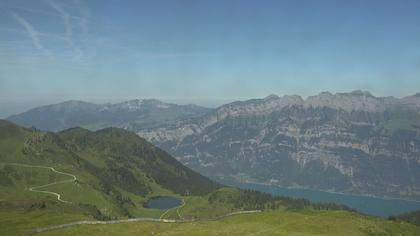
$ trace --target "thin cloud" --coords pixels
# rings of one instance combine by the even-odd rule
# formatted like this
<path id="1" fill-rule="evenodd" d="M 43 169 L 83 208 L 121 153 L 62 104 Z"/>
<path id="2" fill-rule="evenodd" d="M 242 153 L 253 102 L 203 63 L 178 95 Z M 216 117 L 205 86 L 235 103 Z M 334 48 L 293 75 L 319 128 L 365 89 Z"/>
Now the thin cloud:
<path id="1" fill-rule="evenodd" d="M 11 16 L 22 26 L 23 26 L 21 30 L 17 29 L 9 29 L 22 34 L 28 35 L 31 41 L 34 46 L 52 59 L 57 56 L 62 59 L 77 63 L 81 65 L 85 65 L 89 63 L 90 59 L 89 55 L 86 55 L 86 48 L 91 49 L 84 44 L 89 43 L 89 28 L 90 18 L 89 10 L 84 2 L 74 0 L 72 5 L 70 6 L 56 0 L 45 0 L 46 6 L 45 4 L 46 9 L 36 8 L 28 8 L 24 6 L 18 6 L 14 7 L 15 11 L 11 11 Z M 50 18 L 52 19 L 58 17 L 63 26 L 63 33 L 41 32 L 37 31 L 29 16 L 23 15 L 18 11 L 23 11 L 27 13 L 39 14 L 39 17 Z M 53 55 L 46 47 L 47 43 L 65 43 L 70 47 L 63 47 L 59 54 Z M 15 63 L 20 60 L 11 60 L 10 63 Z M 74 10 L 75 15 L 72 15 Z"/>
<path id="2" fill-rule="evenodd" d="M 87 35 L 88 34 L 87 19 L 86 15 L 84 15 L 80 20 L 80 24 L 79 22 L 81 29 L 83 35 Z"/>
<path id="3" fill-rule="evenodd" d="M 84 51 L 75 43 L 75 39 L 73 36 L 73 30 L 74 26 L 72 23 L 73 18 L 78 19 L 80 28 L 82 35 L 86 37 L 88 30 L 87 24 L 88 22 L 87 17 L 88 19 L 88 13 L 87 9 L 82 6 L 82 3 L 75 1 L 79 5 L 78 7 L 80 11 L 81 15 L 80 17 L 75 17 L 66 11 L 64 9 L 60 4 L 53 0 L 49 0 L 47 1 L 51 8 L 55 10 L 59 14 L 62 19 L 64 26 L 64 38 L 73 50 L 73 60 L 79 62 L 83 61 L 84 55 Z M 78 36 L 77 39 L 81 39 Z"/>
<path id="4" fill-rule="evenodd" d="M 25 11 L 30 13 L 43 15 L 55 17 L 61 17 L 61 15 L 55 11 L 54 12 L 40 9 L 24 7 L 13 7 L 13 9 Z M 79 21 L 83 20 L 83 17 L 79 16 L 69 15 L 70 19 L 79 20 Z"/>
<path id="5" fill-rule="evenodd" d="M 50 16 L 52 16 L 56 17 L 56 16 L 60 17 L 60 15 L 54 12 L 44 10 L 40 9 L 29 8 L 25 7 L 14 7 L 14 9 L 19 10 L 25 11 L 30 13 L 39 14 Z"/>
<path id="6" fill-rule="evenodd" d="M 76 0 L 75 3 L 78 5 L 80 13 L 79 24 L 82 34 L 82 35 L 86 36 L 87 35 L 89 30 L 88 27 L 88 22 L 89 14 L 88 10 L 85 5 L 85 4 L 80 1 Z"/>
<path id="7" fill-rule="evenodd" d="M 24 27 L 28 35 L 31 39 L 32 40 L 32 44 L 38 49 L 48 53 L 49 55 L 49 51 L 42 45 L 39 37 L 40 33 L 34 29 L 34 27 L 26 20 L 24 18 L 13 12 L 12 11 L 12 15 L 18 23 Z"/>
<path id="8" fill-rule="evenodd" d="M 141 53 L 137 53 L 134 55 L 140 58 L 185 58 L 192 57 L 190 58 L 197 57 L 207 57 L 218 56 L 220 55 L 216 53 L 198 52 L 145 52 Z M 127 51 L 131 51 L 133 50 L 129 47 Z"/>
<path id="9" fill-rule="evenodd" d="M 59 13 L 63 21 L 64 25 L 65 33 L 65 37 L 68 42 L 72 44 L 72 39 L 71 41 L 72 35 L 72 29 L 73 27 L 71 23 L 70 14 L 63 10 L 64 9 L 53 0 L 49 0 L 48 2 L 51 7 Z"/>

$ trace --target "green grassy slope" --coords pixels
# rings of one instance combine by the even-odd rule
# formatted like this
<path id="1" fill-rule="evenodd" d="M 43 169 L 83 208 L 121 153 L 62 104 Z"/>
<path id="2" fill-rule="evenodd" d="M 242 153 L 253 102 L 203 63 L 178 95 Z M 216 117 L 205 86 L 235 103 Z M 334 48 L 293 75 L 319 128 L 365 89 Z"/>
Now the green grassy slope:
<path id="1" fill-rule="evenodd" d="M 403 221 L 418 225 L 419 227 L 420 225 L 420 210 L 415 211 L 409 212 L 402 214 L 398 215 L 389 217 L 389 219 L 396 221 Z"/>
<path id="2" fill-rule="evenodd" d="M 86 225 L 46 232 L 39 235 L 151 235 L 260 235 L 294 235 L 298 236 L 313 235 L 350 235 L 354 236 L 361 235 L 418 235 L 420 232 L 420 228 L 406 223 L 397 223 L 371 217 L 361 216 L 355 213 L 340 211 L 319 211 L 313 210 L 291 211 L 285 211 L 277 210 L 277 211 L 257 213 L 253 214 L 232 216 L 216 221 L 204 221 L 188 223 L 157 223 L 145 222 L 127 223 L 112 225 Z"/>
<path id="3" fill-rule="evenodd" d="M 219 185 L 183 166 L 164 151 L 154 147 L 136 135 L 120 129 L 109 129 L 93 132 L 78 128 L 56 133 L 42 132 L 17 126 L 9 122 L 0 120 L 0 213 L 17 216 L 10 219 L 0 219 L 0 227 L 0 231 L 13 228 L 14 224 L 8 224 L 12 221 L 21 226 L 16 228 L 16 234 L 24 232 L 29 225 L 39 227 L 44 226 L 50 216 L 54 218 L 59 216 L 61 222 L 69 222 L 65 219 L 82 219 L 86 218 L 103 220 L 134 217 L 159 217 L 164 211 L 145 208 L 144 206 L 149 198 L 160 195 L 171 195 L 180 197 L 187 194 L 196 196 L 205 195 L 216 189 Z M 46 168 L 35 167 L 42 166 L 53 167 L 57 170 L 77 176 L 77 181 L 48 186 L 39 190 L 60 193 L 63 200 L 71 202 L 71 204 L 59 203 L 55 195 L 28 191 L 29 188 L 67 179 L 65 175 L 55 173 Z M 41 215 L 27 224 L 28 219 L 25 215 L 30 215 L 36 211 Z M 9 163 L 29 164 L 34 167 L 28 167 L 16 166 Z"/>
<path id="4" fill-rule="evenodd" d="M 151 179 L 164 188 L 183 195 L 187 194 L 198 195 L 206 194 L 215 189 L 218 185 L 185 167 L 167 153 L 160 149 L 155 147 L 135 134 L 118 128 L 108 128 L 95 132 L 91 132 L 78 128 L 57 133 L 60 137 L 71 145 L 69 148 L 76 153 L 90 164 L 85 166 L 92 172 L 107 175 L 108 181 L 112 181 L 116 183 L 120 181 L 120 186 L 126 190 L 140 195 L 148 193 L 147 179 Z M 107 171 L 110 174 L 99 173 L 98 165 Z M 123 180 L 115 179 L 116 175 Z M 145 189 L 140 189 L 142 185 Z"/>
<path id="5" fill-rule="evenodd" d="M 121 129 L 109 128 L 94 132 L 78 128 L 55 133 L 44 132 L 19 127 L 9 122 L 0 120 L 0 235 L 21 235 L 29 233 L 37 228 L 83 220 L 101 220 L 124 219 L 135 217 L 146 217 L 170 219 L 198 219 L 196 223 L 174 224 L 144 223 L 113 225 L 102 228 L 83 226 L 50 232 L 54 234 L 91 234 L 92 230 L 99 232 L 107 231 L 110 235 L 124 229 L 121 233 L 127 235 L 138 230 L 145 232 L 177 233 L 198 232 L 212 235 L 220 233 L 252 232 L 254 226 L 256 231 L 272 227 L 274 232 L 287 232 L 276 230 L 280 226 L 285 226 L 283 222 L 293 225 L 295 221 L 303 224 L 308 217 L 314 220 L 319 217 L 319 223 L 332 224 L 331 219 L 342 215 L 337 225 L 328 226 L 338 229 L 348 221 L 354 232 L 369 232 L 371 227 L 376 233 L 383 229 L 392 232 L 416 232 L 419 228 L 410 224 L 400 223 L 362 216 L 351 212 L 345 207 L 333 205 L 313 204 L 307 201 L 276 197 L 257 192 L 223 187 L 186 168 L 165 152 L 155 147 L 136 135 Z M 183 200 L 186 205 L 169 211 L 145 208 L 145 205 L 150 198 L 161 195 L 175 196 Z M 218 221 L 210 220 L 239 210 L 264 210 L 256 216 L 234 216 Z M 59 202 L 56 195 L 29 191 L 32 188 L 64 180 L 68 181 L 37 189 L 61 194 L 62 199 L 71 203 Z M 77 176 L 77 181 L 69 181 L 70 177 L 39 166 L 53 167 L 57 171 Z M 303 233 L 318 233 L 316 225 L 310 223 Z M 23 163 L 31 166 L 18 166 L 10 163 Z M 291 232 L 296 228 L 285 228 Z M 369 225 L 361 227 L 358 223 Z"/>

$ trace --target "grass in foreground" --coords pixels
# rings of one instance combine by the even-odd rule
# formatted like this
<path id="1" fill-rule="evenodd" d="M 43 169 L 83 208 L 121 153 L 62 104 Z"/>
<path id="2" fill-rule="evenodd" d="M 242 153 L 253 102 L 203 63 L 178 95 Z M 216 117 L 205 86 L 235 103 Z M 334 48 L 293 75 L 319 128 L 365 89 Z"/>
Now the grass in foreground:
<path id="1" fill-rule="evenodd" d="M 46 232 L 40 235 L 120 235 L 229 235 L 293 235 L 299 236 L 310 235 L 420 235 L 420 228 L 411 224 L 392 222 L 377 218 L 364 216 L 349 212 L 339 211 L 322 211 L 306 210 L 293 212 L 278 210 L 279 211 L 266 212 L 244 215 L 239 215 L 233 216 L 217 221 L 203 221 L 188 223 L 161 223 L 143 222 L 127 223 L 111 225 L 86 225 Z"/>

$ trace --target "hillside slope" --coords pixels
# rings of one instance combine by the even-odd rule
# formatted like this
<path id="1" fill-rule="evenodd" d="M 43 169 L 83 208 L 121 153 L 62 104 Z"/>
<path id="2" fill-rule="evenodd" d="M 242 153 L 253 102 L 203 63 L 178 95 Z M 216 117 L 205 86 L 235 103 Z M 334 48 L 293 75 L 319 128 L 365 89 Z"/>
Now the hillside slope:
<path id="1" fill-rule="evenodd" d="M 40 211 L 51 214 L 72 214 L 89 218 L 103 219 L 122 218 L 141 216 L 157 216 L 163 212 L 157 210 L 145 208 L 147 201 L 154 196 L 163 195 L 184 196 L 182 195 L 200 196 L 205 195 L 217 189 L 219 185 L 185 167 L 165 152 L 157 148 L 138 136 L 122 129 L 110 128 L 94 132 L 78 128 L 63 131 L 59 133 L 51 133 L 20 127 L 7 121 L 0 120 L 0 207 L 2 211 L 25 212 Z M 59 194 L 62 201 L 56 200 Z M 75 181 L 69 176 L 75 176 Z"/>
<path id="2" fill-rule="evenodd" d="M 283 221 L 295 214 L 299 221 L 315 215 L 324 216 L 318 219 L 329 227 L 336 227 L 328 219 L 341 215 L 340 225 L 346 222 L 360 222 L 351 226 L 349 232 L 375 233 L 388 232 L 402 232 L 414 235 L 419 229 L 413 225 L 396 223 L 373 217 L 366 217 L 353 212 L 348 207 L 331 204 L 314 204 L 305 200 L 277 197 L 254 191 L 222 187 L 185 167 L 166 153 L 133 133 L 117 128 L 108 128 L 94 132 L 79 128 L 75 128 L 56 133 L 51 133 L 20 127 L 7 121 L 0 120 L 0 235 L 26 235 L 40 228 L 86 220 L 90 222 L 94 220 L 106 221 L 115 219 L 144 218 L 196 221 L 199 227 L 194 229 L 196 223 L 172 224 L 179 227 L 179 235 L 191 231 L 206 234 L 223 233 L 234 233 L 235 229 L 242 228 L 241 232 L 247 232 L 255 226 L 258 231 L 268 226 L 253 218 L 235 216 L 229 221 L 212 221 L 226 217 L 231 213 L 251 210 L 255 215 L 259 211 L 265 211 L 257 218 L 266 222 L 270 220 L 271 227 L 279 227 L 276 220 L 284 216 Z M 161 233 L 173 233 L 171 226 L 164 223 L 138 223 L 134 228 L 116 225 L 111 229 L 104 229 L 110 234 L 118 233 L 127 235 L 138 230 L 152 233 L 148 227 L 159 228 Z M 147 200 L 163 195 L 181 198 L 184 205 L 168 210 L 146 208 Z M 51 231 L 51 233 L 65 234 L 92 235 L 91 231 L 83 226 L 59 231 Z M 281 230 L 275 228 L 274 233 L 300 231 L 292 227 Z M 308 225 L 307 232 L 319 232 L 313 225 Z"/>
<path id="3" fill-rule="evenodd" d="M 420 210 L 418 210 L 416 211 L 408 212 L 403 214 L 389 217 L 390 219 L 398 221 L 403 221 L 418 225 L 419 227 L 420 225 Z"/>
<path id="4" fill-rule="evenodd" d="M 345 236 L 396 235 L 417 236 L 420 232 L 420 228 L 407 223 L 399 223 L 358 215 L 353 213 L 336 211 L 319 211 L 308 210 L 296 212 L 284 211 L 260 212 L 262 213 L 238 215 L 229 217 L 216 221 L 204 221 L 188 223 L 169 223 L 141 222 L 110 225 L 85 225 L 63 229 L 42 233 L 40 235 L 107 235 L 135 235 L 140 233 L 144 235 L 198 235 L 202 236 L 219 235 L 227 236 L 236 235 L 261 235 L 280 236 L 285 235 L 308 236 L 320 236 L 328 235 L 333 236 L 340 235 Z"/>

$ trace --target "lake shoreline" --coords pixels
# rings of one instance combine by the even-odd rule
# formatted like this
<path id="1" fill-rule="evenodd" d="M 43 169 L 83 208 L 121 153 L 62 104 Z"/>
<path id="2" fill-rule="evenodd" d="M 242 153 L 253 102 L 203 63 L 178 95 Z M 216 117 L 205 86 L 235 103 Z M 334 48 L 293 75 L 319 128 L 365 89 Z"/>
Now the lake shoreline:
<path id="1" fill-rule="evenodd" d="M 285 186 L 270 184 L 266 183 L 252 182 L 239 182 L 237 183 L 246 184 L 253 184 L 262 185 L 270 187 L 274 187 L 283 188 L 294 190 L 305 190 L 323 192 L 327 193 L 338 194 L 348 196 L 363 197 L 367 197 L 376 198 L 384 200 L 398 200 L 412 202 L 420 203 L 420 200 L 409 199 L 394 197 L 387 197 L 379 196 L 371 194 L 360 194 L 348 193 L 338 192 L 331 190 L 323 190 L 308 188 L 301 186 L 295 186 L 297 187 L 289 186 Z"/>
<path id="2" fill-rule="evenodd" d="M 394 215 L 396 215 L 420 209 L 420 201 L 395 198 L 385 198 L 369 195 L 362 195 L 341 193 L 332 191 L 326 191 L 313 189 L 294 187 L 284 187 L 276 185 L 264 183 L 244 182 L 239 182 L 232 180 L 217 178 L 212 177 L 212 179 L 228 186 L 230 186 L 245 189 L 251 189 L 272 194 L 274 196 L 284 196 L 294 198 L 299 198 L 306 199 L 312 202 L 325 203 L 332 203 L 345 205 L 356 210 L 361 213 L 385 218 Z"/>
<path id="3" fill-rule="evenodd" d="M 146 206 L 147 208 L 165 210 L 170 209 L 181 205 L 182 202 L 183 201 L 178 198 L 173 196 L 156 196 L 149 198 L 150 199 L 146 202 Z"/>

